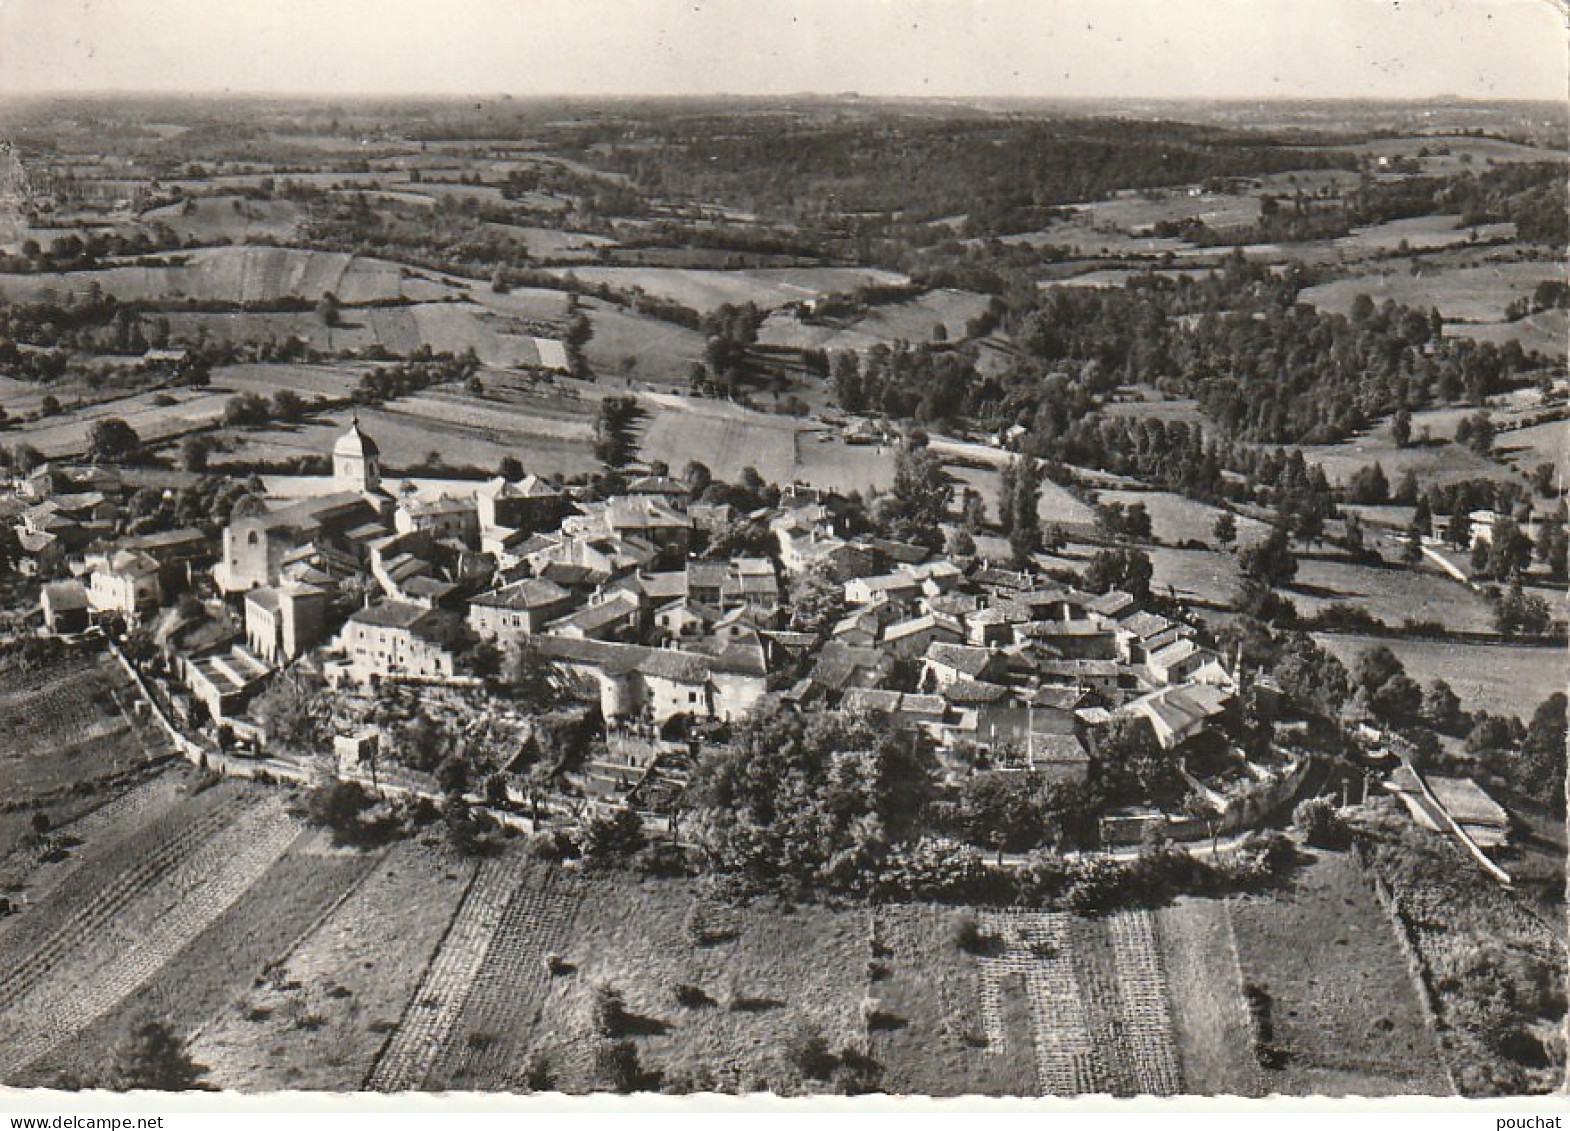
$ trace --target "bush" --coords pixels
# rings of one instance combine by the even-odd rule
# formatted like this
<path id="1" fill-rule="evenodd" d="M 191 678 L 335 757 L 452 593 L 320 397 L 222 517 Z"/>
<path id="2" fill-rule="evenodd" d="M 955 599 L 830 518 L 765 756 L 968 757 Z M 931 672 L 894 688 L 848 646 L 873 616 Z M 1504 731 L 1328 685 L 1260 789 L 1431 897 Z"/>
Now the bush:
<path id="1" fill-rule="evenodd" d="M 630 1040 L 603 1041 L 596 1049 L 594 1060 L 597 1082 L 606 1089 L 623 1094 L 627 1094 L 641 1090 L 646 1086 L 646 1077 L 636 1047 Z"/>
<path id="2" fill-rule="evenodd" d="M 673 995 L 677 1004 L 683 1008 L 692 1009 L 713 1007 L 716 1003 L 712 997 L 700 987 L 692 984 L 683 983 L 674 988 Z"/>
<path id="3" fill-rule="evenodd" d="M 625 1034 L 629 1019 L 623 995 L 615 988 L 601 985 L 594 988 L 591 1006 L 591 1024 L 595 1033 L 604 1037 L 619 1037 Z"/>
<path id="4" fill-rule="evenodd" d="M 803 1076 L 811 1079 L 828 1080 L 838 1066 L 840 1060 L 832 1053 L 828 1040 L 820 1031 L 803 1022 L 788 1037 L 783 1052 L 787 1064 Z"/>
<path id="5" fill-rule="evenodd" d="M 1332 801 L 1325 797 L 1312 797 L 1298 803 L 1293 813 L 1294 824 L 1304 836 L 1309 844 L 1319 848 L 1336 849 L 1345 847 L 1349 842 L 1349 829 Z"/>
<path id="6" fill-rule="evenodd" d="M 991 940 L 982 929 L 975 915 L 968 911 L 958 911 L 950 918 L 949 929 L 951 941 L 956 948 L 967 953 L 978 955 L 984 953 L 990 948 Z"/>
<path id="7" fill-rule="evenodd" d="M 1260 1066 L 1269 1069 L 1279 1069 L 1285 1065 L 1287 1058 L 1286 1050 L 1275 1041 L 1273 1026 L 1273 999 L 1266 988 L 1256 983 L 1249 982 L 1244 985 L 1244 994 L 1249 1014 L 1254 1054 Z"/>

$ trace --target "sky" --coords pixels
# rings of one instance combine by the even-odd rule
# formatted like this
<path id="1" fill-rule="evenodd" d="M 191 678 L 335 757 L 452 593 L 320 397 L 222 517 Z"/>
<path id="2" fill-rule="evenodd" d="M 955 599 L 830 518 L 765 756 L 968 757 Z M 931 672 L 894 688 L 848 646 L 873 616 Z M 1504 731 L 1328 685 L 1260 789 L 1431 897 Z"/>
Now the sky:
<path id="1" fill-rule="evenodd" d="M 0 94 L 129 91 L 333 94 L 629 95 L 843 93 L 873 96 L 1159 98 L 1565 98 L 1569 81 L 1564 0 L 0 0 Z"/>

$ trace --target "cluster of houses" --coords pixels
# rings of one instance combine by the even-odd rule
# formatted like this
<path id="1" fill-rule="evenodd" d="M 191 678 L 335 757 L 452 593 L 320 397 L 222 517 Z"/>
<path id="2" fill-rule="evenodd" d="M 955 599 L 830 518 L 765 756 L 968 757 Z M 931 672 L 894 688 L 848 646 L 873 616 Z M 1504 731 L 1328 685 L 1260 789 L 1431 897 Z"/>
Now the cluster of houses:
<path id="1" fill-rule="evenodd" d="M 1100 730 L 1121 714 L 1147 718 L 1161 746 L 1174 751 L 1216 730 L 1234 706 L 1237 684 L 1224 659 L 1197 642 L 1192 628 L 1145 609 L 1128 593 L 1088 594 L 1032 575 L 955 561 L 913 545 L 848 531 L 844 499 L 808 488 L 787 488 L 776 506 L 749 516 L 691 500 L 688 486 L 660 474 L 634 479 L 615 498 L 586 500 L 538 477 L 492 481 L 445 495 L 382 484 L 379 447 L 355 422 L 334 443 L 331 477 L 311 494 L 229 522 L 216 546 L 193 530 L 104 541 L 115 520 L 115 491 L 93 471 L 80 480 L 45 466 L 18 485 L 19 523 L 62 544 L 76 577 L 43 587 L 46 630 L 71 634 L 106 616 L 148 624 L 198 580 L 224 597 L 235 630 L 179 655 L 176 674 L 213 720 L 245 725 L 245 707 L 279 669 L 310 656 L 332 682 L 472 683 L 472 650 L 488 647 L 504 656 L 520 641 L 558 678 L 595 699 L 606 722 L 669 737 L 693 723 L 739 719 L 772 694 L 803 710 L 842 708 L 875 712 L 930 736 L 942 749 L 991 764 L 1031 767 L 1057 780 L 1083 780 Z M 794 631 L 787 598 L 792 577 L 812 571 L 833 579 L 842 612 L 827 634 Z M 693 557 L 694 544 L 740 517 L 768 528 L 770 556 Z"/>

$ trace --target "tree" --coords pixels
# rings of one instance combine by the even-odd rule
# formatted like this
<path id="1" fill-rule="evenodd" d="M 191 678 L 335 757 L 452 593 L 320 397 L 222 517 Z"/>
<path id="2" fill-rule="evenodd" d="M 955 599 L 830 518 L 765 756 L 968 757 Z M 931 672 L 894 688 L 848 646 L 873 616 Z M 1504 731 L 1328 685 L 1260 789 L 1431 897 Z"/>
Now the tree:
<path id="1" fill-rule="evenodd" d="M 1230 547 L 1235 541 L 1237 533 L 1237 525 L 1235 517 L 1230 511 L 1223 511 L 1216 518 L 1212 528 L 1212 533 L 1217 543 L 1224 547 Z"/>
<path id="2" fill-rule="evenodd" d="M 497 473 L 500 477 L 510 482 L 514 482 L 521 479 L 525 475 L 525 470 L 521 462 L 517 457 L 509 455 L 504 457 L 499 461 Z"/>
<path id="3" fill-rule="evenodd" d="M 1518 758 L 1513 760 L 1512 779 L 1523 792 L 1533 797 L 1545 798 L 1556 813 L 1563 814 L 1565 808 L 1566 756 L 1567 723 L 1566 718 L 1566 695 L 1562 692 L 1554 692 L 1537 707 L 1527 727 Z"/>
<path id="4" fill-rule="evenodd" d="M 940 525 L 945 517 L 952 494 L 952 484 L 942 464 L 927 447 L 908 440 L 901 448 L 896 460 L 892 494 L 885 499 L 884 522 L 891 536 L 937 548 L 941 543 Z"/>
<path id="5" fill-rule="evenodd" d="M 302 668 L 293 668 L 273 681 L 252 706 L 252 715 L 261 721 L 268 743 L 303 752 L 313 752 L 325 744 L 328 732 L 328 709 L 323 695 L 324 685 L 320 678 Z"/>
<path id="6" fill-rule="evenodd" d="M 1281 653 L 1270 671 L 1287 697 L 1298 704 L 1314 708 L 1323 715 L 1334 715 L 1349 693 L 1350 683 L 1344 664 L 1305 633 L 1294 633 L 1281 647 Z"/>
<path id="7" fill-rule="evenodd" d="M 201 473 L 207 469 L 213 445 L 211 438 L 198 434 L 187 435 L 182 441 L 180 448 L 180 462 L 183 469 L 189 472 Z"/>
<path id="8" fill-rule="evenodd" d="M 638 1091 L 645 1086 L 645 1075 L 636 1046 L 629 1039 L 605 1040 L 596 1047 L 594 1057 L 595 1070 L 598 1083 L 606 1089 L 617 1093 L 628 1094 Z"/>
<path id="9" fill-rule="evenodd" d="M 536 708 L 548 707 L 556 698 L 552 667 L 542 654 L 536 641 L 531 636 L 521 636 L 512 640 L 506 645 L 500 673 L 503 685 L 509 695 Z"/>
<path id="10" fill-rule="evenodd" d="M 1536 555 L 1546 568 L 1552 580 L 1563 583 L 1567 576 L 1567 559 L 1570 555 L 1570 539 L 1567 535 L 1565 523 L 1555 515 L 1541 523 L 1539 535 L 1535 549 Z"/>
<path id="11" fill-rule="evenodd" d="M 630 808 L 618 808 L 610 814 L 597 816 L 591 819 L 585 828 L 582 849 L 584 856 L 592 862 L 605 862 L 632 856 L 648 844 L 641 820 L 636 812 Z"/>
<path id="12" fill-rule="evenodd" d="M 1540 635 L 1546 632 L 1552 623 L 1552 615 L 1550 607 L 1544 599 L 1534 594 L 1525 594 L 1518 575 L 1496 602 L 1494 618 L 1497 630 L 1506 636 L 1523 635 Z"/>
<path id="13" fill-rule="evenodd" d="M 279 389 L 273 396 L 273 413 L 280 419 L 289 423 L 297 422 L 304 416 L 307 406 L 303 398 L 294 389 Z"/>
<path id="14" fill-rule="evenodd" d="M 683 470 L 683 481 L 688 488 L 689 498 L 696 500 L 701 498 L 713 482 L 713 475 L 708 466 L 702 462 L 695 459 L 689 461 Z"/>
<path id="15" fill-rule="evenodd" d="M 1306 840 L 1311 846 L 1332 849 L 1345 847 L 1349 838 L 1348 828 L 1331 800 L 1326 797 L 1312 797 L 1300 802 L 1293 811 L 1293 824 L 1303 833 Z"/>
<path id="16" fill-rule="evenodd" d="M 1389 500 L 1390 488 L 1388 480 L 1380 464 L 1376 461 L 1372 464 L 1359 468 L 1351 477 L 1347 484 L 1346 491 L 1347 497 L 1352 503 L 1373 505 L 1384 504 Z"/>
<path id="17" fill-rule="evenodd" d="M 1372 714 L 1393 723 L 1405 724 L 1417 721 L 1421 716 L 1423 705 L 1423 690 L 1407 674 L 1399 658 L 1387 646 L 1377 645 L 1363 651 L 1358 658 L 1354 671 L 1354 679 L 1361 701 Z"/>
<path id="18" fill-rule="evenodd" d="M 1405 448 L 1410 444 L 1412 433 L 1412 419 L 1410 411 L 1403 407 L 1397 411 L 1393 418 L 1391 427 L 1393 440 L 1398 448 Z"/>
<path id="19" fill-rule="evenodd" d="M 1104 593 L 1114 589 L 1120 589 L 1141 600 L 1148 597 L 1153 570 L 1150 558 L 1143 550 L 1115 548 L 1098 550 L 1082 575 L 1082 585 L 1091 592 Z"/>
<path id="20" fill-rule="evenodd" d="M 712 861 L 747 873 L 758 881 L 856 883 L 887 850 L 919 833 L 936 792 L 936 758 L 926 736 L 881 725 L 874 717 L 821 710 L 802 715 L 779 708 L 765 708 L 738 724 L 728 746 L 705 745 L 689 787 L 694 836 Z"/>
<path id="21" fill-rule="evenodd" d="M 1041 544 L 1039 505 L 1043 470 L 1039 462 L 1029 457 L 1018 457 L 1003 469 L 999 507 L 1000 520 L 1008 535 L 1012 556 L 1017 567 L 1025 566 Z"/>
<path id="22" fill-rule="evenodd" d="M 315 315 L 320 324 L 330 328 L 336 326 L 339 320 L 339 303 L 335 293 L 325 290 L 318 300 L 315 307 Z"/>
<path id="23" fill-rule="evenodd" d="M 994 771 L 974 775 L 966 780 L 958 796 L 947 809 L 946 821 L 956 836 L 968 843 L 995 850 L 1001 865 L 1003 853 L 1029 851 L 1041 843 L 1046 830 L 1038 782 L 1033 775 L 1004 771 Z"/>
<path id="24" fill-rule="evenodd" d="M 1435 677 L 1424 691 L 1422 712 L 1425 718 L 1435 730 L 1450 734 L 1458 733 L 1466 721 L 1460 700 L 1447 682 Z"/>
<path id="25" fill-rule="evenodd" d="M 139 435 L 126 421 L 118 417 L 109 417 L 94 423 L 89 434 L 88 455 L 91 462 L 102 464 L 117 464 L 134 462 L 142 456 L 142 444 Z"/>
<path id="26" fill-rule="evenodd" d="M 1297 561 L 1291 550 L 1288 535 L 1278 526 L 1263 540 L 1243 549 L 1239 556 L 1239 565 L 1246 575 L 1268 586 L 1277 587 L 1290 583 L 1297 573 Z"/>
<path id="27" fill-rule="evenodd" d="M 612 396 L 602 398 L 596 420 L 595 435 L 595 453 L 600 462 L 611 468 L 623 468 L 631 459 L 636 447 L 633 426 L 640 413 L 636 399 L 630 396 Z"/>
<path id="28" fill-rule="evenodd" d="M 1142 716 L 1115 716 L 1096 740 L 1092 769 L 1095 782 L 1113 804 L 1150 804 L 1161 805 L 1178 803 L 1186 788 L 1171 759 L 1161 747 L 1149 721 Z"/>
<path id="29" fill-rule="evenodd" d="M 144 1090 L 163 1091 L 185 1091 L 202 1089 L 206 1068 L 193 1060 L 186 1051 L 185 1044 L 168 1023 L 153 1018 L 138 1023 L 116 1049 L 110 1073 L 111 1088 L 118 1091 Z"/>

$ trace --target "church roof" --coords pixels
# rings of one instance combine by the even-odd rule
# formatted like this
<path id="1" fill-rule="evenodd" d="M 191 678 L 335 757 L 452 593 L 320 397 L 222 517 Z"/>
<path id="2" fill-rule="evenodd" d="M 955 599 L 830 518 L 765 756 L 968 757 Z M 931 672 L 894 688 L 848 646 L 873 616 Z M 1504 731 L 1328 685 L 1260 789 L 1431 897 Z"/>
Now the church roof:
<path id="1" fill-rule="evenodd" d="M 379 447 L 373 439 L 362 431 L 356 418 L 351 424 L 348 430 L 335 441 L 333 452 L 335 456 L 343 456 L 361 458 L 379 456 Z"/>

